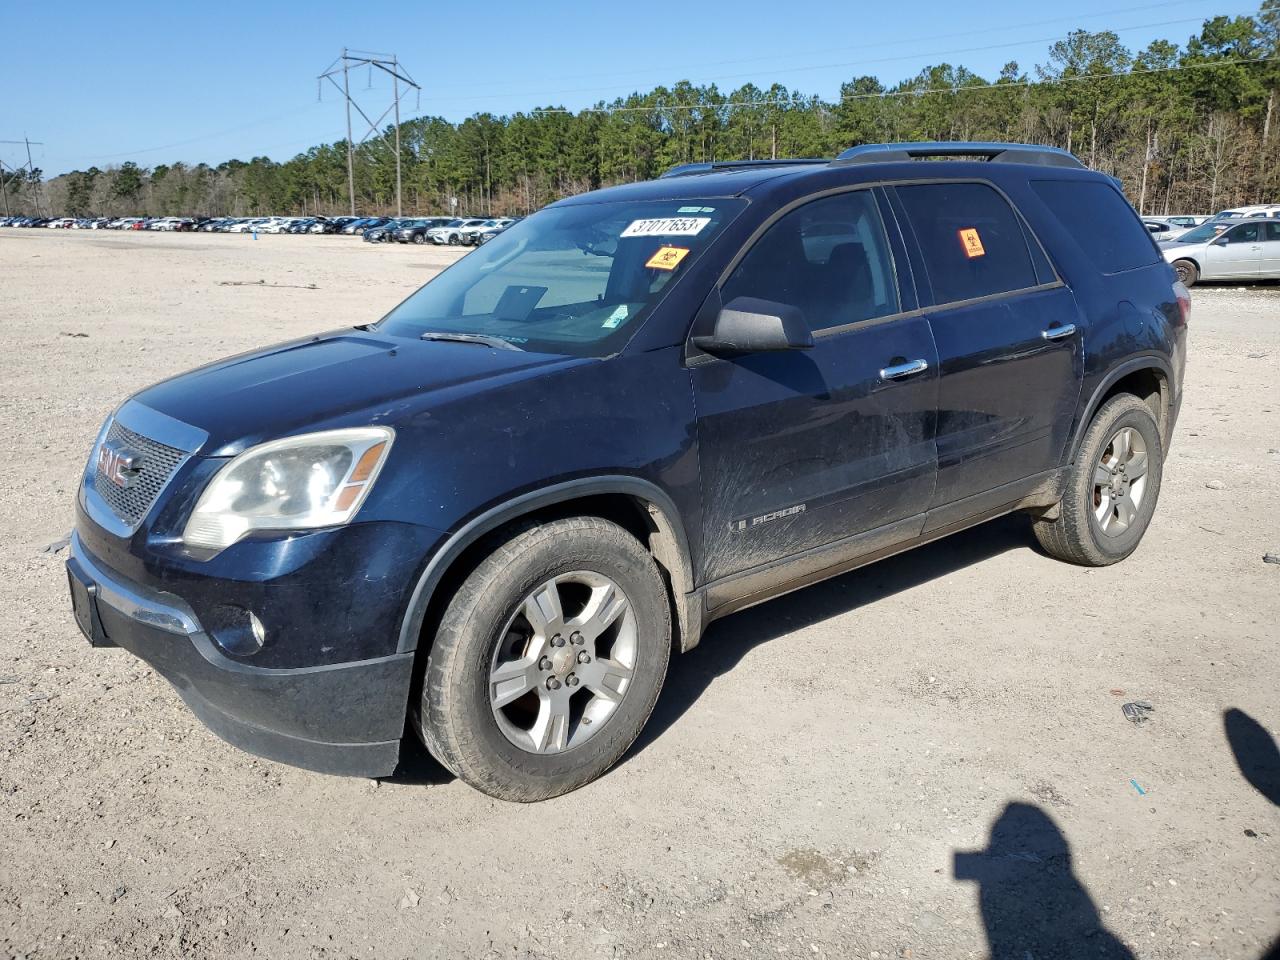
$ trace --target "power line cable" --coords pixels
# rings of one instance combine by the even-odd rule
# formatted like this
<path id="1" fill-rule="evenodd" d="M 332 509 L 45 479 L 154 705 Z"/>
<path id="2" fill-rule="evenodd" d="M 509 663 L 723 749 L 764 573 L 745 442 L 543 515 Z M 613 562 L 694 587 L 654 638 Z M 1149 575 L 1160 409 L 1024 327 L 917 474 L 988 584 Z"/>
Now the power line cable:
<path id="1" fill-rule="evenodd" d="M 233 127 L 166 144 L 115 153 L 90 156 L 82 159 L 90 161 L 109 160 L 149 153 L 153 153 L 193 144 L 239 132 L 301 114 L 315 109 L 316 104 L 310 104 L 304 108 L 297 108 Z"/>
<path id="2" fill-rule="evenodd" d="M 984 92 L 1092 81 L 1106 81 L 1138 78 L 1146 75 L 1280 61 L 1280 56 L 1245 58 L 1135 70 L 1124 73 L 1100 74 L 1087 74 L 1039 80 L 985 82 L 966 86 L 952 86 L 842 95 L 840 102 L 863 100 L 921 97 L 937 93 L 954 94 L 969 92 Z M 703 109 L 712 111 L 724 108 L 778 106 L 809 106 L 816 97 L 792 97 L 752 101 L 728 101 L 693 104 L 658 104 L 642 107 L 619 107 L 587 108 L 577 111 L 551 108 L 535 110 L 535 114 L 617 113 L 674 111 Z"/>
<path id="3" fill-rule="evenodd" d="M 1011 48 L 1043 43 L 1051 43 L 1069 39 L 1071 34 L 1067 34 L 938 51 L 895 55 L 887 57 L 803 66 L 769 71 L 773 74 L 805 72 L 826 69 L 835 69 L 913 60 L 924 57 L 945 57 L 961 54 Z M 598 88 L 577 88 L 556 91 L 505 93 L 456 98 L 450 98 L 450 102 L 502 99 L 507 99 L 513 96 L 538 97 L 553 97 L 570 94 L 589 93 Z M 1107 32 L 1117 33 L 1184 23 L 1203 22 L 1201 17 L 1191 17 L 1114 28 Z M 703 85 L 758 76 L 758 70 L 750 73 L 728 75 L 702 80 Z"/>
<path id="4" fill-rule="evenodd" d="M 868 49 L 876 49 L 908 43 L 917 43 L 1010 31 L 1060 23 L 1069 23 L 1155 9 L 1165 10 L 1190 3 L 1202 3 L 1206 0 L 1173 0 L 1169 2 L 1152 3 L 1086 14 L 1080 14 L 962 31 L 911 37 L 795 52 L 783 55 L 775 54 L 761 56 L 702 62 L 701 67 L 712 67 L 772 61 Z M 617 72 L 570 75 L 560 75 L 560 79 L 601 79 L 652 74 L 661 70 L 674 70 L 679 68 L 648 67 L 643 69 Z M 502 85 L 510 81 L 469 81 L 468 87 L 485 87 Z M 1207 17 L 1192 17 L 1170 23 L 1190 22 L 1208 19 Z M 1120 29 L 1139 29 L 1139 26 Z"/>

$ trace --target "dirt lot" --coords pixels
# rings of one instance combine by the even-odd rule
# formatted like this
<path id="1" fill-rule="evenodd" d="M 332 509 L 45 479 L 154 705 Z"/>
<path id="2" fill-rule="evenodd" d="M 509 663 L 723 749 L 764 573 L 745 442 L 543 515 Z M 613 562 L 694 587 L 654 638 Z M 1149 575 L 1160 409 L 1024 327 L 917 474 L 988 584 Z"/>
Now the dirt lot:
<path id="1" fill-rule="evenodd" d="M 1031 958 L 1092 956 L 1156 958 L 1258 958 L 1280 931 L 1280 809 L 1242 775 L 1266 763 L 1271 740 L 1235 709 L 1280 732 L 1280 568 L 1261 559 L 1280 550 L 1280 289 L 1196 288 L 1186 399 L 1153 528 L 1130 561 L 1101 571 L 1066 567 L 1036 552 L 1024 521 L 1004 520 L 719 622 L 674 669 L 643 742 L 605 779 L 563 799 L 526 807 L 495 802 L 450 779 L 418 750 L 397 777 L 381 782 L 320 776 L 246 756 L 204 731 L 165 682 L 122 651 L 91 651 L 71 622 L 61 556 L 44 549 L 69 531 L 76 480 L 100 421 L 121 398 L 150 382 L 207 360 L 288 337 L 375 318 L 456 255 L 423 247 L 380 248 L 343 238 L 152 235 L 0 229 L 0 528 L 0 957 L 648 957 Z M 1155 717 L 1139 727 L 1123 719 L 1122 702 L 1150 700 Z"/>

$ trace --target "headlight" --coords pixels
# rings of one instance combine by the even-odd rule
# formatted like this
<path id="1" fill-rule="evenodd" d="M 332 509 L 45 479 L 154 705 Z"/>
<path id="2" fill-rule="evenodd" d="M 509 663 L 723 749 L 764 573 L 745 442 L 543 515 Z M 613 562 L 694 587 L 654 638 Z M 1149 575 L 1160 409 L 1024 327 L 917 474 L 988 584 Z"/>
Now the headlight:
<path id="1" fill-rule="evenodd" d="M 198 501 L 182 535 L 187 545 L 216 549 L 226 548 L 254 529 L 305 529 L 344 524 L 355 515 L 376 479 L 390 449 L 395 433 L 388 427 L 370 427 L 317 432 L 256 445 L 237 456 L 214 476 Z"/>

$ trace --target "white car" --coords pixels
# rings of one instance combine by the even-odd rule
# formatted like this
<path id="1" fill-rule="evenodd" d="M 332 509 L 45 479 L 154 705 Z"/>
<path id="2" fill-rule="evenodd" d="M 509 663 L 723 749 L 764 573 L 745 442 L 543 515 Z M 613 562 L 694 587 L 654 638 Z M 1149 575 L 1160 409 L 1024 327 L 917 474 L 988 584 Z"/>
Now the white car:
<path id="1" fill-rule="evenodd" d="M 289 217 L 272 217 L 267 219 L 267 222 L 258 228 L 258 232 L 265 233 L 278 234 L 284 232 L 288 227 L 297 222 L 301 218 Z"/>
<path id="2" fill-rule="evenodd" d="M 478 226 L 464 227 L 460 230 L 463 244 L 479 245 L 484 237 L 501 232 L 513 221 L 509 218 L 496 218 L 485 221 Z"/>
<path id="3" fill-rule="evenodd" d="M 1166 220 L 1160 218 L 1145 217 L 1141 220 L 1156 241 L 1170 240 L 1179 236 L 1189 228 L 1176 225 Z"/>
<path id="4" fill-rule="evenodd" d="M 152 224 L 149 229 L 159 231 L 171 232 L 176 230 L 182 218 L 174 217 L 168 217 L 157 221 Z"/>
<path id="5" fill-rule="evenodd" d="M 1230 220 L 1225 223 L 1210 221 L 1160 245 L 1164 258 L 1173 266 L 1179 280 L 1189 287 L 1199 280 L 1247 280 L 1280 279 L 1280 217 L 1258 217 L 1245 220 Z"/>
<path id="6" fill-rule="evenodd" d="M 462 244 L 463 230 L 467 228 L 479 227 L 485 223 L 486 219 L 457 219 L 444 226 L 435 228 L 427 232 L 427 237 L 434 243 L 440 245 L 458 245 Z"/>
<path id="7" fill-rule="evenodd" d="M 70 227 L 74 222 L 73 218 L 65 218 L 52 219 L 46 226 L 48 229 L 65 229 Z"/>
<path id="8" fill-rule="evenodd" d="M 1233 220 L 1257 217 L 1280 217 L 1280 204 L 1261 204 L 1224 210 L 1211 217 L 1208 222 L 1216 222 L 1224 220 Z"/>
<path id="9" fill-rule="evenodd" d="M 263 224 L 267 222 L 270 218 L 253 218 L 235 224 L 229 228 L 227 232 L 231 233 L 260 232 Z"/>

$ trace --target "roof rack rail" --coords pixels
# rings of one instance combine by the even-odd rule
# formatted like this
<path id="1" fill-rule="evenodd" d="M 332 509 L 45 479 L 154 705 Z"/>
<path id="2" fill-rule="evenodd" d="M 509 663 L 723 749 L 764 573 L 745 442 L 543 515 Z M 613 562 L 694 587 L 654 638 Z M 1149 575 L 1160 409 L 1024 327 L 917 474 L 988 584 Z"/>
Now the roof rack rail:
<path id="1" fill-rule="evenodd" d="M 818 165 L 830 163 L 827 159 L 810 158 L 784 159 L 778 159 L 698 162 L 678 165 L 669 169 L 660 175 L 659 179 L 678 177 L 727 170 L 798 165 Z"/>
<path id="2" fill-rule="evenodd" d="M 850 148 L 841 153 L 833 163 L 844 164 L 895 162 L 944 157 L 967 157 L 984 159 L 990 162 L 1007 162 L 1060 167 L 1083 168 L 1084 164 L 1072 154 L 1060 148 L 1028 144 L 993 142 L 908 142 L 898 143 L 866 144 Z"/>

